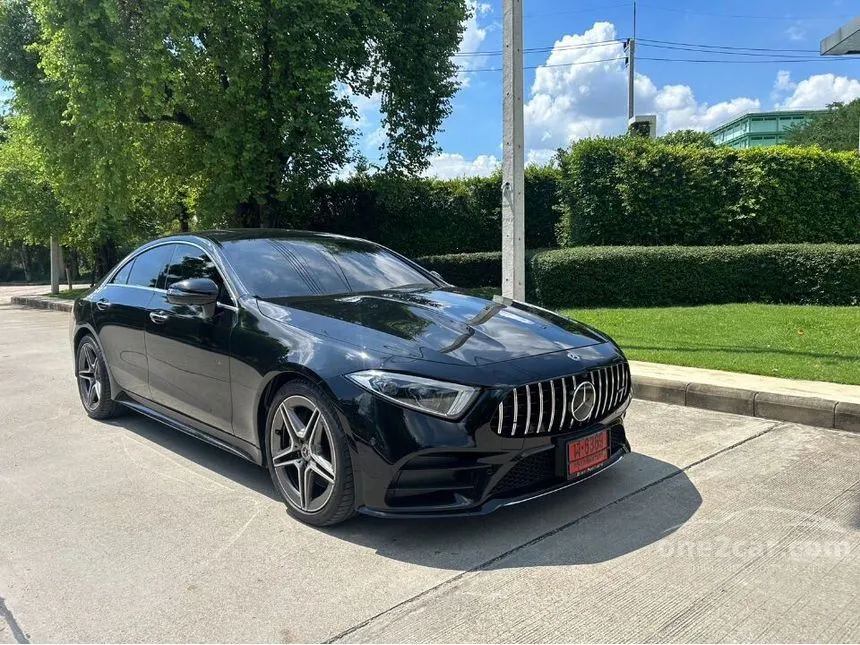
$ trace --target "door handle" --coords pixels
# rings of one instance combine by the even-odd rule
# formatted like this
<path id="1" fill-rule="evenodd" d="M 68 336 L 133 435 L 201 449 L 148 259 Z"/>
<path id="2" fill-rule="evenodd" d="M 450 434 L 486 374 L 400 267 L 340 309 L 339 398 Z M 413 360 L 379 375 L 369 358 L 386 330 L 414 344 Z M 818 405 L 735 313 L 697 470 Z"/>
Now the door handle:
<path id="1" fill-rule="evenodd" d="M 152 311 L 149 315 L 153 323 L 158 324 L 163 324 L 167 322 L 170 316 L 166 313 L 161 311 Z"/>
<path id="2" fill-rule="evenodd" d="M 101 298 L 96 302 L 96 306 L 100 311 L 104 311 L 110 308 L 111 302 L 105 298 Z"/>

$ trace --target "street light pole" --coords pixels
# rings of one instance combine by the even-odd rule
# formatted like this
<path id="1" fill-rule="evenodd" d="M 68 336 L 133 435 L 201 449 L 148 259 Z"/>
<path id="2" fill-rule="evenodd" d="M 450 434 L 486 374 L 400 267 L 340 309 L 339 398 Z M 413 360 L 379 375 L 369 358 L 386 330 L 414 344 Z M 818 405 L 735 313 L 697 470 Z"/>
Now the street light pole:
<path id="1" fill-rule="evenodd" d="M 523 59 L 523 0 L 503 0 L 503 71 L 504 75 L 503 124 L 502 245 L 502 296 L 521 301 L 525 299 L 524 160 L 524 127 L 523 110 L 524 100 Z"/>

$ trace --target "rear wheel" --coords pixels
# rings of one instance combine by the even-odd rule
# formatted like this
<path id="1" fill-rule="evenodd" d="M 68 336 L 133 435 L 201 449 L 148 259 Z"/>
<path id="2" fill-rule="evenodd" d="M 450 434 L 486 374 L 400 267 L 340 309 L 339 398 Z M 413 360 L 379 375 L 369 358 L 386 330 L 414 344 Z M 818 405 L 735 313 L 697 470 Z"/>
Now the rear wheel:
<path id="1" fill-rule="evenodd" d="M 78 346 L 76 360 L 76 374 L 80 398 L 85 410 L 90 417 L 96 419 L 108 419 L 118 416 L 124 412 L 124 407 L 111 399 L 111 390 L 107 370 L 101 350 L 93 337 L 88 335 L 81 340 Z"/>
<path id="2" fill-rule="evenodd" d="M 266 452 L 268 466 L 273 482 L 284 500 L 290 514 L 303 522 L 317 526 L 328 526 L 342 522 L 355 514 L 355 497 L 352 465 L 346 438 L 329 397 L 320 388 L 303 381 L 294 381 L 283 386 L 276 395 L 268 415 L 266 433 Z"/>

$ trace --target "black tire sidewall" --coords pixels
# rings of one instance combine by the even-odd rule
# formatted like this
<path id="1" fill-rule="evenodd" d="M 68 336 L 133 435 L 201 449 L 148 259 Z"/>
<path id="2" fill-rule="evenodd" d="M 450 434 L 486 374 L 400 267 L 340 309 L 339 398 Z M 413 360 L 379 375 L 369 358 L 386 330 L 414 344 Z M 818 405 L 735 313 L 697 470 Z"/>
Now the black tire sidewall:
<path id="1" fill-rule="evenodd" d="M 351 454 L 346 436 L 330 397 L 317 386 L 303 380 L 296 380 L 288 383 L 280 388 L 274 397 L 267 416 L 264 436 L 266 464 L 277 492 L 284 502 L 290 515 L 305 523 L 317 526 L 327 526 L 339 523 L 355 514 L 355 502 L 354 479 Z M 331 430 L 332 448 L 337 454 L 334 490 L 329 500 L 321 510 L 314 513 L 307 513 L 293 506 L 284 493 L 272 463 L 271 430 L 274 417 L 281 403 L 287 398 L 295 395 L 304 396 L 317 405 Z"/>
<path id="2" fill-rule="evenodd" d="M 95 419 L 104 419 L 116 416 L 120 413 L 120 406 L 112 400 L 110 382 L 106 363 L 100 347 L 92 336 L 87 335 L 79 342 L 75 358 L 75 377 L 77 389 L 81 403 L 88 416 Z M 81 355 L 86 345 L 92 347 L 99 365 L 99 375 L 98 379 L 101 385 L 101 394 L 98 404 L 95 408 L 89 408 L 84 401 L 80 386 L 80 382 L 77 374 L 79 370 Z"/>

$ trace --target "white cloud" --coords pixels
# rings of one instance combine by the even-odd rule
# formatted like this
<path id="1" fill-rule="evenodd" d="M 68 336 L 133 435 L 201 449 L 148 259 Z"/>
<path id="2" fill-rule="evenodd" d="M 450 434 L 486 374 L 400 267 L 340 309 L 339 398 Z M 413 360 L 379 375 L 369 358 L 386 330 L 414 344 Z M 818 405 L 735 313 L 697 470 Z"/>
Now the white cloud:
<path id="1" fill-rule="evenodd" d="M 620 134 L 626 130 L 627 78 L 622 44 L 618 41 L 615 26 L 608 22 L 598 22 L 582 34 L 566 35 L 556 43 L 545 64 L 537 69 L 530 97 L 525 107 L 527 148 L 542 150 L 565 146 L 574 140 L 591 136 Z M 658 88 L 648 76 L 637 74 L 635 81 L 636 112 L 640 114 L 653 113 L 658 114 L 658 131 L 663 132 L 686 128 L 706 130 L 747 111 L 759 109 L 759 99 L 737 98 L 711 105 L 699 102 L 690 87 L 685 85 L 668 85 Z"/>
<path id="2" fill-rule="evenodd" d="M 546 165 L 552 161 L 556 153 L 556 149 L 532 149 L 527 152 L 525 161 L 527 165 L 535 164 L 536 165 Z"/>
<path id="3" fill-rule="evenodd" d="M 798 23 L 792 25 L 787 28 L 785 32 L 790 41 L 804 41 L 807 37 L 807 30 Z"/>
<path id="4" fill-rule="evenodd" d="M 485 176 L 492 174 L 499 167 L 500 161 L 493 155 L 480 155 L 470 161 L 460 154 L 441 153 L 430 158 L 430 166 L 424 175 L 445 179 L 462 177 Z"/>
<path id="5" fill-rule="evenodd" d="M 460 70 L 465 71 L 472 69 L 478 69 L 486 65 L 488 57 L 480 55 L 465 55 L 479 51 L 487 36 L 489 29 L 486 25 L 481 25 L 481 19 L 489 15 L 492 11 L 491 5 L 477 0 L 468 0 L 469 17 L 462 36 L 458 53 L 461 54 L 453 59 Z M 462 86 L 468 86 L 471 79 L 471 74 L 460 74 Z"/>
<path id="6" fill-rule="evenodd" d="M 789 72 L 780 71 L 777 76 L 777 80 L 774 87 L 778 98 L 775 105 L 779 109 L 804 109 L 823 108 L 834 102 L 849 102 L 860 97 L 860 80 L 835 75 L 831 73 L 814 75 L 796 83 L 792 82 Z"/>

